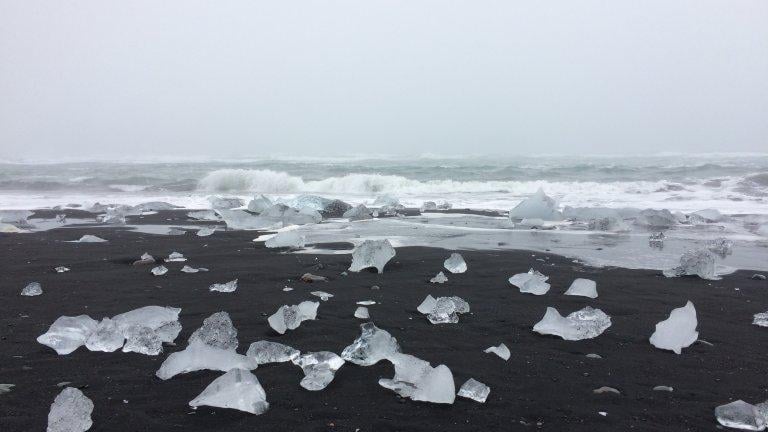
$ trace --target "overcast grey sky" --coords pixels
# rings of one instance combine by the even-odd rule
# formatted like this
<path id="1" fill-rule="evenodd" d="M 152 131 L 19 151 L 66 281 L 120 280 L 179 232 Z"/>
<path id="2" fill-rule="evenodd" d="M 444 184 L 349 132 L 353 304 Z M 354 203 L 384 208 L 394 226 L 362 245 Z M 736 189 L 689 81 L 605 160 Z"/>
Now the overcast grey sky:
<path id="1" fill-rule="evenodd" d="M 768 1 L 624 1 L 445 1 L 252 1 L 142 0 L 120 1 L 0 0 L 0 157 L 50 157 L 57 154 L 82 157 L 171 155 L 254 156 L 265 154 L 322 155 L 373 153 L 636 153 L 666 151 L 768 151 Z"/>

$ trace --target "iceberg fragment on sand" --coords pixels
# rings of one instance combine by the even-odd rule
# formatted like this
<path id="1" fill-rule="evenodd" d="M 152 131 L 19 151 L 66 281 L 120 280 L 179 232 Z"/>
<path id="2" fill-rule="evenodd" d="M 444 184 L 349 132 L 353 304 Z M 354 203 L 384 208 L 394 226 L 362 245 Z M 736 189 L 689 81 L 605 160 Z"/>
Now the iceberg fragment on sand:
<path id="1" fill-rule="evenodd" d="M 192 211 L 187 213 L 187 217 L 191 219 L 207 221 L 219 221 L 220 217 L 215 211 L 211 210 L 202 210 L 198 211 Z"/>
<path id="2" fill-rule="evenodd" d="M 270 341 L 263 340 L 252 343 L 249 347 L 246 353 L 246 356 L 253 358 L 256 362 L 259 365 L 271 363 L 278 363 L 292 361 L 300 355 L 301 352 L 289 346 L 279 343 Z"/>
<path id="3" fill-rule="evenodd" d="M 299 327 L 302 322 L 306 320 L 312 320 L 316 319 L 317 311 L 320 302 L 304 301 L 297 305 L 290 306 L 286 305 L 280 307 L 275 314 L 271 315 L 268 319 L 269 326 L 278 333 L 283 334 L 288 330 L 293 330 Z"/>
<path id="4" fill-rule="evenodd" d="M 493 347 L 493 346 L 488 348 L 483 351 L 486 353 L 493 353 L 501 358 L 506 361 L 510 358 L 511 354 L 507 346 L 503 342 L 497 346 Z"/>
<path id="5" fill-rule="evenodd" d="M 481 403 L 485 402 L 490 392 L 490 388 L 486 385 L 472 378 L 470 378 L 463 384 L 459 390 L 458 395 L 459 396 L 471 399 Z"/>
<path id="6" fill-rule="evenodd" d="M 598 296 L 596 286 L 596 282 L 592 280 L 580 278 L 576 278 L 572 283 L 564 295 L 577 296 L 581 296 L 591 298 L 597 298 Z"/>
<path id="7" fill-rule="evenodd" d="M 216 379 L 203 390 L 196 398 L 189 402 L 190 407 L 208 406 L 235 409 L 257 415 L 262 414 L 268 410 L 269 404 L 266 400 L 266 393 L 256 377 L 250 371 L 236 368 L 229 371 Z"/>
<path id="8" fill-rule="evenodd" d="M 677 277 L 691 275 L 698 276 L 703 279 L 712 280 L 718 279 L 715 273 L 715 256 L 707 250 L 703 249 L 698 250 L 691 250 L 684 253 L 681 257 L 679 266 L 663 271 L 664 276 L 669 277 Z"/>
<path id="9" fill-rule="evenodd" d="M 352 262 L 348 271 L 357 272 L 367 268 L 376 268 L 378 273 L 382 273 L 386 264 L 394 257 L 396 253 L 389 240 L 366 240 L 352 251 Z"/>
<path id="10" fill-rule="evenodd" d="M 430 279 L 431 284 L 432 283 L 437 283 L 441 284 L 446 282 L 449 280 L 441 270 L 436 276 Z"/>
<path id="11" fill-rule="evenodd" d="M 681 354 L 681 349 L 689 346 L 697 340 L 699 334 L 696 329 L 698 323 L 696 311 L 692 302 L 688 301 L 685 306 L 673 309 L 670 314 L 669 318 L 656 324 L 656 328 L 650 339 L 650 343 L 657 348 L 661 349 L 670 350 L 677 354 Z"/>
<path id="12" fill-rule="evenodd" d="M 248 211 L 256 213 L 261 213 L 269 208 L 275 204 L 268 198 L 263 194 L 256 197 L 249 202 L 247 206 Z"/>
<path id="13" fill-rule="evenodd" d="M 354 317 L 360 319 L 370 319 L 370 314 L 368 308 L 364 306 L 360 306 L 358 307 L 357 307 L 354 313 Z"/>
<path id="14" fill-rule="evenodd" d="M 762 312 L 764 313 L 760 313 L 754 314 L 753 319 L 753 325 L 755 325 L 763 327 L 768 327 L 768 312 Z"/>
<path id="15" fill-rule="evenodd" d="M 229 197 L 211 196 L 207 198 L 207 199 L 211 205 L 211 208 L 218 210 L 226 210 L 241 207 L 245 204 L 244 200 L 234 197 Z"/>
<path id="16" fill-rule="evenodd" d="M 427 211 L 436 211 L 437 209 L 437 204 L 433 201 L 425 201 L 420 208 L 420 211 L 424 212 Z"/>
<path id="17" fill-rule="evenodd" d="M 306 237 L 294 230 L 278 233 L 264 242 L 267 248 L 291 248 L 296 249 L 303 248 L 306 243 Z"/>
<path id="18" fill-rule="evenodd" d="M 467 272 L 467 265 L 461 254 L 456 253 L 452 253 L 449 258 L 444 261 L 444 267 L 450 272 L 454 274 Z"/>
<path id="19" fill-rule="evenodd" d="M 40 283 L 36 282 L 31 282 L 22 289 L 21 294 L 23 296 L 35 296 L 42 295 L 43 291 Z"/>
<path id="20" fill-rule="evenodd" d="M 611 320 L 609 316 L 599 309 L 595 309 L 588 306 L 580 310 L 572 313 L 564 318 L 554 307 L 548 307 L 543 319 L 534 325 L 532 330 L 543 335 L 553 335 L 558 336 L 565 340 L 575 341 L 594 338 L 598 336 L 611 326 Z"/>
<path id="21" fill-rule="evenodd" d="M 99 243 L 106 242 L 108 241 L 104 239 L 93 235 L 83 235 L 80 239 L 73 241 L 69 241 L 71 242 L 84 243 Z"/>
<path id="22" fill-rule="evenodd" d="M 215 283 L 209 286 L 209 290 L 219 292 L 228 293 L 236 291 L 238 283 L 238 279 L 237 279 L 224 283 Z"/>
<path id="23" fill-rule="evenodd" d="M 370 322 L 360 325 L 362 335 L 354 341 L 342 351 L 341 357 L 345 360 L 360 366 L 370 366 L 377 363 L 382 360 L 388 359 L 397 353 L 401 353 L 401 349 L 396 339 L 388 332 L 379 328 L 374 324 Z"/>
<path id="24" fill-rule="evenodd" d="M 63 316 L 57 319 L 49 328 L 47 332 L 37 338 L 37 342 L 47 346 L 53 349 L 60 355 L 64 355 L 69 354 L 84 344 L 93 331 L 97 328 L 98 322 L 86 315 L 73 316 Z"/>
<path id="25" fill-rule="evenodd" d="M 94 408 L 93 402 L 78 389 L 70 387 L 65 387 L 56 397 L 51 405 L 48 417 L 47 432 L 84 432 L 90 429 L 92 425 L 91 415 Z"/>
<path id="26" fill-rule="evenodd" d="M 138 324 L 134 324 L 124 331 L 124 335 L 126 339 L 122 349 L 123 352 L 134 352 L 146 355 L 159 355 L 162 351 L 162 341 L 155 331 L 148 327 Z"/>
<path id="27" fill-rule="evenodd" d="M 664 209 L 660 210 L 650 209 L 644 209 L 636 217 L 634 223 L 641 226 L 656 228 L 669 228 L 677 224 L 677 218 L 668 210 Z"/>
<path id="28" fill-rule="evenodd" d="M 205 272 L 209 270 L 206 268 L 194 268 L 188 265 L 184 265 L 181 269 L 180 271 L 185 273 L 192 274 L 200 272 Z"/>
<path id="29" fill-rule="evenodd" d="M 342 217 L 349 219 L 350 222 L 353 221 L 372 219 L 372 213 L 363 203 L 349 209 L 343 213 Z"/>
<path id="30" fill-rule="evenodd" d="M 428 320 L 433 324 L 458 323 L 459 321 L 458 315 L 469 312 L 470 308 L 468 303 L 459 297 L 442 297 L 434 298 L 429 294 L 422 303 L 416 309 L 423 314 L 427 315 Z"/>
<path id="31" fill-rule="evenodd" d="M 345 362 L 342 358 L 334 353 L 325 351 L 319 352 L 311 352 L 302 355 L 291 361 L 303 370 L 305 377 L 301 380 L 300 385 L 304 388 L 311 391 L 318 391 L 326 388 L 334 378 L 336 372 Z"/>
<path id="32" fill-rule="evenodd" d="M 204 237 L 212 235 L 216 231 L 216 227 L 205 227 L 200 229 L 199 229 L 196 234 L 196 235 L 200 237 Z"/>
<path id="33" fill-rule="evenodd" d="M 182 253 L 181 253 L 174 251 L 164 260 L 167 262 L 183 262 L 187 260 Z"/>
<path id="34" fill-rule="evenodd" d="M 213 314 L 204 319 L 202 326 L 193 332 L 188 341 L 191 344 L 197 341 L 216 348 L 235 351 L 239 344 L 237 337 L 237 331 L 228 313 L 222 311 Z"/>
<path id="35" fill-rule="evenodd" d="M 509 283 L 519 288 L 521 293 L 528 293 L 536 295 L 544 295 L 550 290 L 550 284 L 546 282 L 549 277 L 531 268 L 527 273 L 518 273 L 508 279 Z"/>
<path id="36" fill-rule="evenodd" d="M 433 367 L 428 362 L 408 354 L 397 353 L 387 358 L 395 366 L 395 376 L 390 379 L 383 378 L 378 381 L 381 386 L 394 391 L 403 397 L 411 398 L 412 400 L 436 403 L 444 403 L 451 404 L 455 401 L 456 392 L 453 376 L 449 368 L 444 365 Z"/>
<path id="37" fill-rule="evenodd" d="M 323 301 L 327 301 L 331 298 L 335 296 L 334 295 L 323 291 L 314 291 L 309 294 L 318 297 Z"/>
<path id="38" fill-rule="evenodd" d="M 151 269 L 151 273 L 156 276 L 160 276 L 164 275 L 168 272 L 168 268 L 162 265 L 155 267 Z"/>
<path id="39" fill-rule="evenodd" d="M 754 431 L 762 431 L 766 429 L 768 419 L 766 419 L 764 413 L 761 413 L 758 407 L 741 400 L 738 400 L 727 404 L 719 406 L 715 408 L 715 415 L 718 422 L 722 425 L 730 428 Z"/>
<path id="40" fill-rule="evenodd" d="M 94 332 L 90 334 L 85 344 L 86 348 L 92 351 L 114 352 L 123 346 L 125 338 L 123 333 L 116 322 L 109 318 L 103 318 L 96 328 Z"/>
<path id="41" fill-rule="evenodd" d="M 539 219 L 552 221 L 562 219 L 562 215 L 557 209 L 557 202 L 553 199 L 545 194 L 541 187 L 533 195 L 525 199 L 509 212 L 509 218 L 513 220 L 516 219 Z"/>
<path id="42" fill-rule="evenodd" d="M 130 325 L 138 324 L 157 330 L 166 325 L 173 322 L 177 322 L 181 309 L 173 307 L 153 306 L 144 306 L 112 317 L 112 319 L 119 327 L 124 332 Z"/>
<path id="43" fill-rule="evenodd" d="M 236 368 L 250 370 L 256 369 L 258 366 L 256 359 L 236 353 L 235 351 L 217 348 L 195 341 L 187 346 L 183 351 L 174 352 L 167 357 L 156 373 L 157 377 L 163 380 L 169 379 L 176 375 L 201 370 L 205 370 L 228 371 Z"/>

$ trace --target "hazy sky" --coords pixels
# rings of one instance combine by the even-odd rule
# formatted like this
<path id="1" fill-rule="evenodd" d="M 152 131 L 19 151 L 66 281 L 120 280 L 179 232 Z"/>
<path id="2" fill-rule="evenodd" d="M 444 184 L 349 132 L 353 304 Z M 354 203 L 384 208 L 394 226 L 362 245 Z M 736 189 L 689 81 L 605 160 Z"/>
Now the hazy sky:
<path id="1" fill-rule="evenodd" d="M 179 154 L 225 156 L 274 154 L 305 155 L 342 155 L 346 153 L 573 153 L 685 151 L 768 151 L 768 1 L 646 1 L 481 1 L 416 0 L 398 1 L 272 1 L 120 0 L 67 1 L 0 0 L 0 157 L 110 156 L 139 157 Z"/>

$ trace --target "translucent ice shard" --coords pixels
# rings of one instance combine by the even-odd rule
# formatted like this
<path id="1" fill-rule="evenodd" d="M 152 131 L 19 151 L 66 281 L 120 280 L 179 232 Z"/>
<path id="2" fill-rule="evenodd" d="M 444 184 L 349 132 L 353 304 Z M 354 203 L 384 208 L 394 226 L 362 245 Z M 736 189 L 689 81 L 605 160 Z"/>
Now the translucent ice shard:
<path id="1" fill-rule="evenodd" d="M 146 355 L 159 355 L 162 351 L 162 341 L 153 329 L 139 324 L 134 324 L 124 331 L 124 333 L 126 340 L 122 350 L 124 352 L 134 352 Z"/>
<path id="2" fill-rule="evenodd" d="M 509 219 L 527 219 L 558 220 L 562 219 L 562 215 L 557 209 L 557 204 L 555 200 L 545 194 L 542 188 L 539 188 L 536 193 L 521 202 L 509 212 Z"/>
<path id="3" fill-rule="evenodd" d="M 188 404 L 192 407 L 207 406 L 235 409 L 257 415 L 262 414 L 268 410 L 269 404 L 266 400 L 266 393 L 256 377 L 249 370 L 233 369 L 216 379 L 204 389 L 205 390 Z"/>
<path id="4" fill-rule="evenodd" d="M 354 317 L 358 318 L 359 319 L 368 319 L 370 318 L 370 314 L 368 308 L 363 306 L 358 306 L 360 307 L 357 307 L 354 313 Z"/>
<path id="5" fill-rule="evenodd" d="M 370 366 L 377 363 L 382 360 L 387 359 L 402 351 L 396 338 L 392 337 L 390 333 L 375 326 L 375 324 L 369 322 L 361 325 L 362 334 L 350 345 L 345 348 L 342 352 L 341 357 L 345 360 L 361 366 Z"/>
<path id="6" fill-rule="evenodd" d="M 220 217 L 215 211 L 211 210 L 202 210 L 198 211 L 187 212 L 187 217 L 197 220 L 210 221 L 219 221 Z"/>
<path id="7" fill-rule="evenodd" d="M 690 217 L 695 222 L 700 222 L 711 223 L 723 221 L 724 217 L 717 209 L 706 209 L 697 211 L 691 214 Z"/>
<path id="8" fill-rule="evenodd" d="M 755 325 L 763 327 L 768 327 L 768 312 L 762 312 L 764 313 L 760 313 L 754 314 L 753 319 L 753 325 Z"/>
<path id="9" fill-rule="evenodd" d="M 766 429 L 766 420 L 755 406 L 741 400 L 737 400 L 728 404 L 722 405 L 715 408 L 715 415 L 718 422 L 722 425 L 730 428 L 754 431 L 762 431 Z"/>
<path id="10" fill-rule="evenodd" d="M 221 209 L 225 210 L 230 209 L 241 207 L 245 204 L 244 200 L 234 197 L 229 197 L 211 196 L 207 198 L 213 209 L 217 210 Z"/>
<path id="11" fill-rule="evenodd" d="M 202 271 L 204 272 L 209 270 L 205 268 L 194 268 L 188 265 L 184 265 L 181 269 L 180 271 L 186 273 L 191 273 L 189 274 L 197 273 Z"/>
<path id="12" fill-rule="evenodd" d="M 168 272 L 168 268 L 162 265 L 155 267 L 151 269 L 151 273 L 156 276 L 160 276 L 164 275 Z"/>
<path id="13" fill-rule="evenodd" d="M 673 309 L 670 314 L 669 318 L 656 324 L 656 329 L 650 338 L 650 343 L 657 348 L 661 349 L 670 350 L 677 354 L 681 354 L 681 349 L 689 346 L 697 340 L 699 334 L 696 330 L 698 322 L 695 308 L 692 302 L 688 301 L 684 307 Z"/>
<path id="14" fill-rule="evenodd" d="M 90 429 L 92 425 L 91 415 L 93 411 L 94 405 L 92 401 L 79 390 L 68 386 L 57 395 L 52 404 L 48 416 L 47 432 L 84 432 Z"/>
<path id="15" fill-rule="evenodd" d="M 92 351 L 114 352 L 123 346 L 125 338 L 117 323 L 108 318 L 104 318 L 90 335 L 86 341 L 86 348 Z"/>
<path id="16" fill-rule="evenodd" d="M 86 243 L 96 243 L 107 242 L 107 240 L 101 238 L 93 235 L 83 235 L 79 240 L 73 241 L 71 242 Z"/>
<path id="17" fill-rule="evenodd" d="M 573 281 L 571 285 L 568 289 L 564 294 L 574 296 L 581 296 L 591 298 L 597 298 L 598 296 L 596 286 L 596 282 L 588 279 L 578 278 Z"/>
<path id="18" fill-rule="evenodd" d="M 316 275 L 309 273 L 305 273 L 299 278 L 304 282 L 308 283 L 321 282 L 327 282 L 328 280 L 329 279 L 323 276 Z"/>
<path id="19" fill-rule="evenodd" d="M 721 237 L 708 241 L 706 245 L 708 250 L 718 255 L 723 258 L 733 253 L 733 241 L 726 238 Z"/>
<path id="20" fill-rule="evenodd" d="M 303 321 L 316 319 L 317 311 L 319 306 L 319 302 L 304 301 L 297 305 L 289 306 L 285 305 L 279 308 L 276 313 L 268 318 L 268 322 L 271 328 L 282 335 L 288 330 L 296 329 Z"/>
<path id="21" fill-rule="evenodd" d="M 153 264 L 156 262 L 154 257 L 148 253 L 144 253 L 140 258 L 139 260 L 135 261 L 134 261 L 132 265 L 136 266 Z"/>
<path id="22" fill-rule="evenodd" d="M 444 283 L 448 281 L 448 279 L 442 271 L 440 271 L 436 276 L 430 279 L 431 284 L 432 283 L 440 283 L 440 284 Z"/>
<path id="23" fill-rule="evenodd" d="M 395 206 L 401 204 L 397 198 L 390 195 L 381 195 L 376 198 L 372 204 L 372 206 L 376 207 L 391 206 Z"/>
<path id="24" fill-rule="evenodd" d="M 42 294 L 43 292 L 41 285 L 37 282 L 31 282 L 22 289 L 21 294 L 23 296 L 37 296 Z"/>
<path id="25" fill-rule="evenodd" d="M 676 277 L 690 275 L 696 275 L 703 279 L 714 280 L 718 279 L 715 273 L 715 256 L 707 250 L 703 249 L 698 250 L 691 250 L 684 253 L 680 259 L 680 265 L 674 268 L 668 270 L 664 270 L 663 274 L 667 277 Z"/>
<path id="26" fill-rule="evenodd" d="M 471 399 L 481 403 L 485 402 L 490 392 L 490 388 L 486 385 L 472 378 L 470 378 L 463 384 L 459 390 L 458 395 L 459 396 Z"/>
<path id="27" fill-rule="evenodd" d="M 635 219 L 635 224 L 647 227 L 656 228 L 669 228 L 676 225 L 678 222 L 676 217 L 668 210 L 664 209 L 660 210 L 650 209 L 645 209 L 640 212 Z"/>
<path id="28" fill-rule="evenodd" d="M 65 355 L 71 353 L 84 344 L 88 338 L 97 328 L 98 322 L 86 315 L 80 315 L 75 317 L 63 316 L 57 319 L 49 328 L 47 332 L 37 338 L 38 342 L 53 349 L 60 355 Z"/>
<path id="29" fill-rule="evenodd" d="M 444 261 L 444 267 L 450 272 L 455 274 L 458 273 L 464 273 L 467 269 L 467 265 L 463 258 L 460 254 L 456 253 L 452 253 L 449 258 Z"/>
<path id="30" fill-rule="evenodd" d="M 57 273 L 64 273 L 69 271 L 71 270 L 67 267 L 63 266 L 59 266 L 54 268 Z"/>
<path id="31" fill-rule="evenodd" d="M 200 342 L 195 342 L 187 346 L 185 350 L 173 353 L 168 356 L 159 369 L 156 374 L 160 379 L 167 380 L 178 374 L 201 370 L 209 370 L 228 371 L 235 368 L 250 370 L 258 368 L 258 362 L 253 358 L 239 354 L 231 350 L 215 348 Z"/>
<path id="32" fill-rule="evenodd" d="M 553 335 L 558 336 L 565 340 L 569 340 L 573 341 L 594 338 L 598 336 L 611 326 L 611 318 L 599 309 L 594 309 L 588 306 L 580 310 L 572 313 L 565 317 L 561 316 L 555 308 L 548 307 L 544 317 L 537 323 L 533 326 L 533 331 L 545 335 Z"/>
<path id="33" fill-rule="evenodd" d="M 437 210 L 437 204 L 433 201 L 424 201 L 420 209 L 422 212 L 427 211 L 433 211 Z"/>
<path id="34" fill-rule="evenodd" d="M 193 332 L 188 341 L 191 344 L 197 341 L 208 345 L 217 348 L 235 351 L 238 346 L 237 332 L 228 313 L 223 311 L 215 313 L 204 319 L 202 326 Z"/>
<path id="35" fill-rule="evenodd" d="M 184 256 L 183 254 L 174 251 L 164 260 L 167 262 L 183 262 L 187 260 Z"/>
<path id="36" fill-rule="evenodd" d="M 459 319 L 457 315 L 469 312 L 470 308 L 468 303 L 459 297 L 442 297 L 434 298 L 429 294 L 417 309 L 420 312 L 426 315 L 429 321 L 433 324 L 458 323 Z"/>
<path id="37" fill-rule="evenodd" d="M 451 404 L 455 401 L 456 391 L 452 373 L 446 365 L 440 365 L 433 368 L 428 362 L 408 354 L 397 353 L 392 355 L 388 360 L 395 366 L 395 376 L 391 379 L 379 379 L 379 385 L 394 391 L 401 396 L 420 401 Z"/>
<path id="38" fill-rule="evenodd" d="M 256 197 L 248 203 L 247 209 L 252 212 L 257 213 L 261 213 L 272 206 L 273 202 L 267 197 L 263 195 L 258 195 L 260 196 Z"/>
<path id="39" fill-rule="evenodd" d="M 493 353 L 497 355 L 501 358 L 506 361 L 510 358 L 511 354 L 507 346 L 503 342 L 501 344 L 495 347 L 490 347 L 483 351 L 486 353 Z"/>
<path id="40" fill-rule="evenodd" d="M 253 230 L 277 228 L 281 228 L 283 225 L 281 218 L 276 218 L 257 216 L 243 210 L 216 210 L 226 224 L 228 229 L 241 230 Z"/>
<path id="41" fill-rule="evenodd" d="M 210 291 L 222 292 L 227 293 L 233 292 L 237 289 L 238 279 L 237 279 L 224 283 L 218 283 L 212 284 L 209 288 Z"/>
<path id="42" fill-rule="evenodd" d="M 299 249 L 304 247 L 306 243 L 306 237 L 294 230 L 289 231 L 284 231 L 279 233 L 265 241 L 265 246 L 268 248 L 286 248 Z"/>
<path id="43" fill-rule="evenodd" d="M 280 343 L 263 340 L 252 343 L 248 349 L 246 355 L 254 359 L 258 365 L 273 363 L 278 363 L 292 361 L 300 355 L 301 352 L 291 347 Z"/>
<path id="44" fill-rule="evenodd" d="M 530 293 L 536 295 L 544 295 L 550 290 L 550 284 L 546 282 L 549 277 L 531 268 L 527 273 L 520 273 L 509 278 L 509 283 L 519 288 L 521 293 Z"/>
<path id="45" fill-rule="evenodd" d="M 181 309 L 173 307 L 153 306 L 144 306 L 112 317 L 112 319 L 119 327 L 123 332 L 133 325 L 137 324 L 148 327 L 154 330 L 157 330 L 166 325 L 173 322 L 177 322 Z"/>
<path id="46" fill-rule="evenodd" d="M 350 209 L 343 213 L 342 217 L 349 219 L 349 221 L 354 221 L 361 220 L 372 219 L 372 213 L 364 204 L 359 204 L 359 205 Z"/>
<path id="47" fill-rule="evenodd" d="M 432 295 L 428 295 L 423 301 L 417 308 L 418 311 L 423 314 L 427 314 L 431 313 L 434 309 L 436 304 L 436 300 Z"/>
<path id="48" fill-rule="evenodd" d="M 318 297 L 323 301 L 327 301 L 335 295 L 322 291 L 314 291 L 309 294 Z"/>
<path id="49" fill-rule="evenodd" d="M 319 352 L 312 352 L 301 355 L 292 361 L 292 362 L 303 370 L 305 377 L 301 380 L 300 385 L 304 388 L 311 391 L 316 391 L 324 389 L 334 379 L 336 371 L 346 362 L 342 358 L 334 353 L 325 351 Z"/>
<path id="50" fill-rule="evenodd" d="M 199 229 L 196 234 L 197 236 L 204 237 L 212 235 L 216 231 L 216 227 L 206 227 Z"/>
<path id="51" fill-rule="evenodd" d="M 352 254 L 352 262 L 349 271 L 358 272 L 367 268 L 376 268 L 379 273 L 383 273 L 384 267 L 396 254 L 394 249 L 388 240 L 366 240 L 355 248 Z"/>

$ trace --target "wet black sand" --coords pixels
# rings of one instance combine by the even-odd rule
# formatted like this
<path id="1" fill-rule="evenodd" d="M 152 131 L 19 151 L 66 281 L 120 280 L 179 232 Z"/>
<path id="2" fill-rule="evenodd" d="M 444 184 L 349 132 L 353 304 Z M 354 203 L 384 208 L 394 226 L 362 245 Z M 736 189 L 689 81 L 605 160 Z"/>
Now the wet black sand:
<path id="1" fill-rule="evenodd" d="M 655 272 L 589 268 L 559 257 L 525 252 L 462 252 L 470 269 L 441 286 L 428 283 L 450 251 L 426 248 L 400 248 L 382 275 L 365 272 L 341 277 L 349 262 L 349 255 L 303 255 L 279 253 L 252 242 L 256 232 L 217 232 L 211 237 L 146 235 L 112 228 L 64 229 L 40 233 L 0 236 L 0 382 L 17 385 L 10 393 L 0 395 L 0 431 L 44 430 L 49 406 L 65 381 L 82 389 L 95 403 L 93 431 L 328 431 L 494 431 L 498 430 L 697 431 L 717 429 L 713 407 L 739 398 L 754 403 L 768 399 L 768 330 L 751 325 L 752 314 L 768 310 L 768 282 L 749 279 L 754 272 L 743 271 L 713 282 L 693 278 L 667 279 Z M 392 366 L 385 362 L 366 368 L 348 364 L 341 368 L 330 386 L 321 392 L 308 392 L 298 385 L 303 373 L 291 364 L 266 365 L 254 371 L 267 392 L 270 410 L 261 417 L 226 409 L 190 409 L 187 404 L 221 373 L 210 371 L 194 372 L 162 382 L 153 375 L 169 352 L 182 349 L 188 337 L 211 312 L 228 311 L 239 331 L 240 353 L 259 338 L 282 342 L 304 351 L 340 351 L 359 335 L 359 321 L 352 316 L 357 301 L 371 299 L 381 303 L 369 307 L 373 321 L 397 337 L 405 352 L 452 369 L 457 388 L 470 376 L 492 387 L 485 405 L 461 397 L 451 406 L 406 401 L 378 385 L 377 379 L 394 375 Z M 179 345 L 154 358 L 137 354 L 88 352 L 84 347 L 65 357 L 34 341 L 58 316 L 87 314 L 98 320 L 148 304 L 182 307 Z M 533 333 L 530 327 L 542 317 L 547 306 L 556 306 L 564 315 L 588 305 L 600 308 L 613 318 L 613 326 L 595 340 L 570 342 Z M 700 337 L 715 345 L 696 343 L 680 355 L 655 349 L 647 341 L 656 323 L 690 299 L 698 311 Z M 265 319 L 280 306 L 314 298 L 308 292 L 320 289 L 336 296 L 320 305 L 318 318 L 280 337 L 269 328 Z M 432 325 L 415 309 L 426 295 L 458 295 L 470 303 L 472 312 L 455 325 Z M 553 288 L 546 296 L 523 295 L 505 279 L 532 266 L 549 275 Z M 174 250 L 186 254 L 189 262 L 165 264 L 171 271 L 163 277 L 153 277 L 147 268 L 128 264 L 145 252 L 161 258 Z M 561 295 L 576 276 L 597 280 L 600 297 L 594 300 Z M 231 294 L 208 292 L 209 284 L 239 278 L 239 289 Z M 19 297 L 19 291 L 30 281 L 40 281 L 45 292 L 41 297 Z M 483 350 L 504 341 L 513 355 L 507 363 Z M 296 280 L 305 271 L 330 277 L 329 283 L 305 284 Z M 103 244 L 63 243 L 88 233 L 110 240 Z M 209 273 L 185 274 L 178 271 L 184 264 L 211 269 Z M 615 387 L 623 393 L 595 395 L 591 390 L 603 386 Z M 180 217 L 181 212 L 155 214 L 156 221 Z M 657 384 L 675 387 L 672 393 L 651 391 Z M 72 270 L 58 275 L 52 268 L 63 264 Z M 586 359 L 586 353 L 599 353 L 604 359 Z"/>

